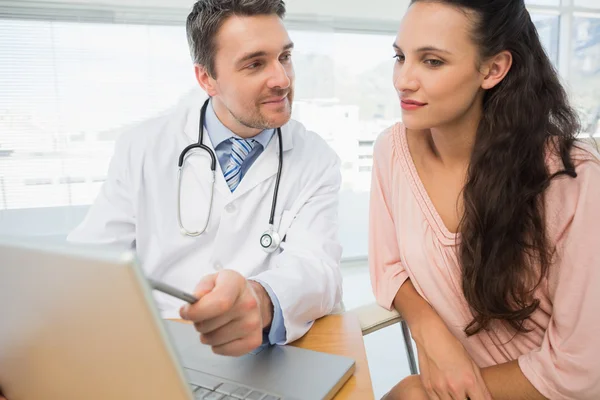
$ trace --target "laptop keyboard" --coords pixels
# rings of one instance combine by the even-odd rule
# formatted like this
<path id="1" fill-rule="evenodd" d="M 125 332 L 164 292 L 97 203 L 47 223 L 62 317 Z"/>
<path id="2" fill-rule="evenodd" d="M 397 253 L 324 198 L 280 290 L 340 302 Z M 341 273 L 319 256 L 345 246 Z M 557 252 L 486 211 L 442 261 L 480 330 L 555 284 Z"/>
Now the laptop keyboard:
<path id="1" fill-rule="evenodd" d="M 184 368 L 184 373 L 196 400 L 238 400 L 242 399 L 253 400 L 281 400 L 280 397 L 246 386 L 226 382 L 218 378 L 192 369 Z"/>

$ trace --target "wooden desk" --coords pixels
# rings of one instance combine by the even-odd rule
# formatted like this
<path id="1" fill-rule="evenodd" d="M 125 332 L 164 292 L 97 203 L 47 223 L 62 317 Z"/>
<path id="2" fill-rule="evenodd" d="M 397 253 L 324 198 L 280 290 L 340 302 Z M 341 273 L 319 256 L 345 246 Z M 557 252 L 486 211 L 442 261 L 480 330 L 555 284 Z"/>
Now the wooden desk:
<path id="1" fill-rule="evenodd" d="M 373 400 L 374 396 L 362 334 L 358 320 L 353 314 L 330 315 L 317 320 L 309 332 L 302 338 L 292 343 L 291 345 L 307 349 L 350 357 L 356 361 L 356 369 L 354 374 L 341 389 L 335 397 L 335 400 Z"/>

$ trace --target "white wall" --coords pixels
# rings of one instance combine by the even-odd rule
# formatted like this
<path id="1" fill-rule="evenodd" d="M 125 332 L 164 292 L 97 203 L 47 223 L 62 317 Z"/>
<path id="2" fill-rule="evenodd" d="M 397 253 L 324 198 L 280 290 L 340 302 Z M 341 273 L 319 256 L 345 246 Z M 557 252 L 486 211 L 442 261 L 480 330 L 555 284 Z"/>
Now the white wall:
<path id="1" fill-rule="evenodd" d="M 344 0 L 286 0 L 289 17 L 301 16 L 318 16 L 328 18 L 357 19 L 392 21 L 399 21 L 407 6 L 409 0 L 371 0 L 367 1 L 359 0 L 354 1 Z M 23 7 L 32 6 L 56 6 L 73 5 L 104 9 L 115 7 L 121 8 L 138 7 L 142 8 L 157 7 L 187 10 L 192 6 L 194 0 L 34 0 L 18 0 L 6 1 L 0 0 L 0 5 L 7 4 Z"/>
<path id="2" fill-rule="evenodd" d="M 373 0 L 365 1 L 361 0 L 357 1 L 341 0 L 287 0 L 286 4 L 290 15 L 299 14 L 305 14 L 357 19 L 373 19 L 399 21 L 407 8 L 408 0 Z"/>

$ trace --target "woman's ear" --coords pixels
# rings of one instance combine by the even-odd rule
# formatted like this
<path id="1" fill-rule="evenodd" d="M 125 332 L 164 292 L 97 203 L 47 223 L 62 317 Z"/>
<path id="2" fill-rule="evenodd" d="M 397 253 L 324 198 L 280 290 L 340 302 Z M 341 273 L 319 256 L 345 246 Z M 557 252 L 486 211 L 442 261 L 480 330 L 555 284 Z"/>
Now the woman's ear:
<path id="1" fill-rule="evenodd" d="M 484 79 L 481 85 L 482 88 L 487 90 L 491 89 L 501 82 L 509 71 L 512 65 L 512 54 L 508 51 L 503 51 L 485 62 L 482 70 L 484 75 Z"/>

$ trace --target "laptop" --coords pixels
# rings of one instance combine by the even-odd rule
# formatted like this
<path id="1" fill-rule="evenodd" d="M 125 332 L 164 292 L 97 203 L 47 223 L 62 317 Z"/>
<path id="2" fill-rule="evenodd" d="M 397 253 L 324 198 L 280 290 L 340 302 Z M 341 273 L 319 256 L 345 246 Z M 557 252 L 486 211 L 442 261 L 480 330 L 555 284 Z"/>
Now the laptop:
<path id="1" fill-rule="evenodd" d="M 241 357 L 218 356 L 201 343 L 193 325 L 174 321 L 163 321 L 157 312 L 150 288 L 137 265 L 134 253 L 62 244 L 46 244 L 29 240 L 0 238 L 0 386 L 9 400 L 113 400 L 128 399 L 186 400 L 197 399 L 222 400 L 331 399 L 353 373 L 355 368 L 354 359 L 287 346 L 271 346 Z"/>

